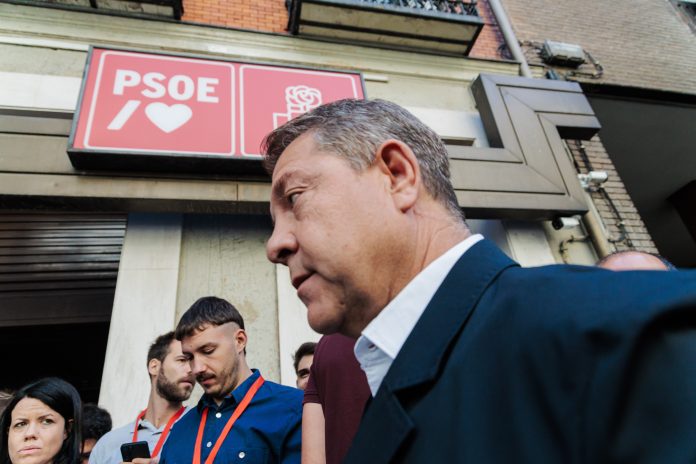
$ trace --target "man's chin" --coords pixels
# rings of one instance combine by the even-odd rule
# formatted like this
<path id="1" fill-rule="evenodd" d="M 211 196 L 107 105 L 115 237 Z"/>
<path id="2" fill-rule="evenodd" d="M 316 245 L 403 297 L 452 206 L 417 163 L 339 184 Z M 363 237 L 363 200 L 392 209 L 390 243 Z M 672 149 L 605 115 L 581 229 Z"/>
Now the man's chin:
<path id="1" fill-rule="evenodd" d="M 322 334 L 326 335 L 336 333 L 340 331 L 341 325 L 341 321 L 339 320 L 323 317 L 315 317 L 310 309 L 308 312 L 308 322 L 310 327 L 315 331 Z"/>

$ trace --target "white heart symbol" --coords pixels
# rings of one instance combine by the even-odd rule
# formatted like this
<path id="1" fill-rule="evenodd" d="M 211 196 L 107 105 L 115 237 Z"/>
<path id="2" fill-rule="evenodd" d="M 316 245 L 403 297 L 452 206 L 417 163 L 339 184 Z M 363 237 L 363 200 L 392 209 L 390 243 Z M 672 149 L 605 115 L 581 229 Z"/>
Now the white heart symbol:
<path id="1" fill-rule="evenodd" d="M 191 108 L 183 104 L 176 104 L 169 106 L 160 102 L 148 104 L 145 110 L 147 116 L 158 128 L 167 133 L 174 131 L 186 123 L 191 118 L 192 114 Z"/>

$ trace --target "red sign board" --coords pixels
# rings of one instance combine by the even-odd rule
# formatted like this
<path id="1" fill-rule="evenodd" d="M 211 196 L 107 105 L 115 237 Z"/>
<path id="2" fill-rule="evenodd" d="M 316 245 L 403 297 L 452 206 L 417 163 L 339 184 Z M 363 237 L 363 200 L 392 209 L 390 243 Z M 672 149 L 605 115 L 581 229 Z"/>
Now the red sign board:
<path id="1" fill-rule="evenodd" d="M 224 170 L 230 172 L 256 171 L 260 169 L 259 145 L 267 133 L 291 119 L 322 104 L 345 98 L 364 98 L 361 74 L 254 64 L 97 48 L 91 48 L 76 117 L 68 149 L 73 165 L 79 168 L 132 169 L 185 169 L 189 171 Z"/>

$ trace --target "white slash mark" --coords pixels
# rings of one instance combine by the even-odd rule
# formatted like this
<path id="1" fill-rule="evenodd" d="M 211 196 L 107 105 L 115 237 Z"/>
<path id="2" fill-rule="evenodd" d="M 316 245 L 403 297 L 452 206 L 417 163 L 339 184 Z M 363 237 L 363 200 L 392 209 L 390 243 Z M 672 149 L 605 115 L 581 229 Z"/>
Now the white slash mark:
<path id="1" fill-rule="evenodd" d="M 123 107 L 109 125 L 107 130 L 111 130 L 115 131 L 120 130 L 129 119 L 141 103 L 141 101 L 135 100 L 129 100 Z"/>

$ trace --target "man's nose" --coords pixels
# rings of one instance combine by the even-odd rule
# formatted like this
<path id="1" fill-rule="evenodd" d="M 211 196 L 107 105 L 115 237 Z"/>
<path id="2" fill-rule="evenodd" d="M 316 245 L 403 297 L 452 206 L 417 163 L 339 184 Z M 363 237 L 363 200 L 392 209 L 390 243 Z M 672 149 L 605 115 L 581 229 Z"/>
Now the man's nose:
<path id="1" fill-rule="evenodd" d="M 298 245 L 296 236 L 288 227 L 278 222 L 276 222 L 271 236 L 266 244 L 267 258 L 274 263 L 287 265 L 287 262 L 290 256 L 296 252 Z"/>
<path id="2" fill-rule="evenodd" d="M 206 370 L 206 367 L 204 363 L 198 360 L 194 357 L 189 362 L 189 372 L 196 376 Z"/>

